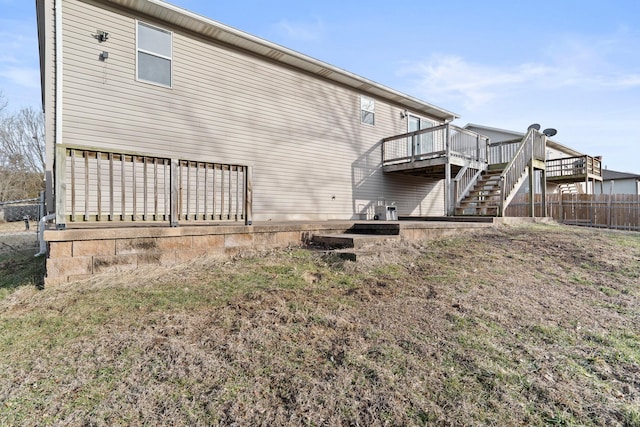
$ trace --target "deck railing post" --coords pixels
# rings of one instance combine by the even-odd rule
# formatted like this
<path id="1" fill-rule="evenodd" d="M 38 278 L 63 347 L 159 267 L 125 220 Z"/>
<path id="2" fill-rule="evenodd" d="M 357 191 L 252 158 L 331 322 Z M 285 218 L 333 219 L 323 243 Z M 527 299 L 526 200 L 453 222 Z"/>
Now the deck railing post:
<path id="1" fill-rule="evenodd" d="M 178 171 L 178 159 L 171 159 L 170 180 L 170 227 L 178 227 L 178 208 L 179 194 Z"/>
<path id="2" fill-rule="evenodd" d="M 500 181 L 500 191 L 501 195 L 500 200 L 500 210 L 499 214 L 500 218 L 505 216 L 505 211 L 504 213 L 505 207 L 505 179 L 503 176 Z"/>
<path id="3" fill-rule="evenodd" d="M 246 166 L 244 171 L 245 177 L 245 213 L 245 225 L 252 225 L 252 176 L 253 168 L 250 166 Z"/>
<path id="4" fill-rule="evenodd" d="M 455 212 L 455 208 L 453 203 L 453 189 L 451 173 L 450 145 L 450 125 L 448 122 L 445 127 L 445 153 L 446 157 L 445 170 L 445 204 L 448 216 L 452 216 Z"/>
<path id="5" fill-rule="evenodd" d="M 62 230 L 66 228 L 66 147 L 56 143 L 54 160 L 55 168 L 54 172 L 55 174 L 55 198 L 56 228 Z"/>
<path id="6" fill-rule="evenodd" d="M 416 148 L 416 141 L 417 137 L 415 134 L 411 136 L 411 160 L 412 164 L 415 160 Z"/>

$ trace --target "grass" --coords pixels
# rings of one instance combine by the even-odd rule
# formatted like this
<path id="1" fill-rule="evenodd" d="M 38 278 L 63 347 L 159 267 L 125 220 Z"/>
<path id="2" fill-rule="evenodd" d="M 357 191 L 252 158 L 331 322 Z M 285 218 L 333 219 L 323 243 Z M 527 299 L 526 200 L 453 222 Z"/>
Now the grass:
<path id="1" fill-rule="evenodd" d="M 98 278 L 40 291 L 30 280 L 18 278 L 2 286 L 5 293 L 0 309 L 0 425 L 161 425 L 610 425 L 639 426 L 640 376 L 640 235 L 537 225 L 507 228 L 402 246 L 381 260 L 350 263 L 302 248 L 242 255 L 229 262 L 201 259 L 169 269 Z"/>
<path id="2" fill-rule="evenodd" d="M 0 292 L 0 301 L 10 294 L 16 289 L 23 286 L 34 286 L 41 287 L 43 282 L 45 263 L 44 257 L 34 258 L 35 249 L 22 249 L 20 248 L 15 250 L 0 252 Z"/>

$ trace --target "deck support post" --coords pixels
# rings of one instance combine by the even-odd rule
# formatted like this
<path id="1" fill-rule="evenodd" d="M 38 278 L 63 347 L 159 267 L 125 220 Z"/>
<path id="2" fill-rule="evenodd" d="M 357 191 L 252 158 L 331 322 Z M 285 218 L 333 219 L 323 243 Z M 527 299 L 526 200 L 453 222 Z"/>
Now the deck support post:
<path id="1" fill-rule="evenodd" d="M 455 211 L 454 202 L 454 198 L 452 194 L 453 189 L 451 173 L 450 144 L 450 125 L 451 124 L 447 123 L 445 129 L 445 154 L 446 158 L 445 171 L 445 203 L 447 216 L 453 216 Z"/>
<path id="2" fill-rule="evenodd" d="M 547 201 L 546 196 L 547 198 L 546 177 L 546 171 L 545 169 L 541 169 L 541 192 L 542 214 L 543 218 L 548 216 L 547 207 Z"/>
<path id="3" fill-rule="evenodd" d="M 535 169 L 533 163 L 533 158 L 529 166 L 529 175 L 528 179 L 529 183 L 529 202 L 530 216 L 531 218 L 535 217 L 535 202 L 534 198 L 535 194 L 535 179 L 534 181 Z"/>

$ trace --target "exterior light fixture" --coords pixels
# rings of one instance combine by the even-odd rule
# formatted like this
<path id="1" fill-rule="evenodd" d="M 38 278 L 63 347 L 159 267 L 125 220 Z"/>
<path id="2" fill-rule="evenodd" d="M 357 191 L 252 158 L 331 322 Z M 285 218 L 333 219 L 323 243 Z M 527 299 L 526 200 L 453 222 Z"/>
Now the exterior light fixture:
<path id="1" fill-rule="evenodd" d="M 97 32 L 96 37 L 99 42 L 105 42 L 107 41 L 109 37 L 109 33 L 105 31 L 101 30 L 97 30 Z"/>

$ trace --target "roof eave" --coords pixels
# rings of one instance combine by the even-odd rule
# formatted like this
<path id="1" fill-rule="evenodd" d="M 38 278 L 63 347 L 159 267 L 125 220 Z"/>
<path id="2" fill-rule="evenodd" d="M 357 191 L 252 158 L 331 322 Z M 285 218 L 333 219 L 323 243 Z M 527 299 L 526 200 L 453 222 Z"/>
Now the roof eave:
<path id="1" fill-rule="evenodd" d="M 288 66 L 296 68 L 321 78 L 326 79 L 351 88 L 359 92 L 383 99 L 411 110 L 412 112 L 421 113 L 438 119 L 450 121 L 460 117 L 457 114 L 428 103 L 375 82 L 340 68 L 234 28 L 187 10 L 160 0 L 101 0 L 134 11 L 135 11 L 214 40 Z"/>
<path id="2" fill-rule="evenodd" d="M 37 31 L 39 54 L 39 67 L 40 75 L 41 97 L 41 106 L 43 113 L 45 109 L 45 59 L 46 46 L 45 45 L 45 27 L 44 29 L 45 21 L 44 0 L 35 0 L 36 11 Z"/>

